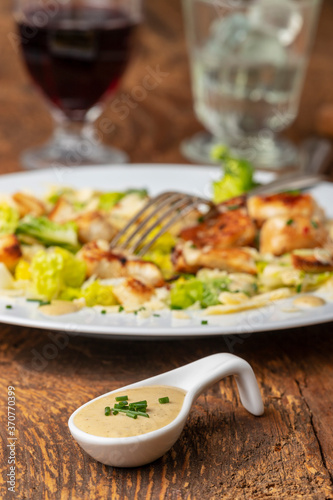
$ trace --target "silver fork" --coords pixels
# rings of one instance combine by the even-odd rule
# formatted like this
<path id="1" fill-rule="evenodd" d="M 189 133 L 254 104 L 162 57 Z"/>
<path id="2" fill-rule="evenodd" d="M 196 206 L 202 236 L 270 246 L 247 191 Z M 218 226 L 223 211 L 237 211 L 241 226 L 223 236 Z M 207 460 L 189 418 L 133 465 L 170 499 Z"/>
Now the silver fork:
<path id="1" fill-rule="evenodd" d="M 148 202 L 126 225 L 114 238 L 110 244 L 110 250 L 115 248 L 133 253 L 137 253 L 138 256 L 142 256 L 149 250 L 156 240 L 166 232 L 169 228 L 200 205 L 204 205 L 213 210 L 215 206 L 210 200 L 194 195 L 174 191 L 163 193 L 152 198 Z M 246 197 L 259 194 L 267 194 L 286 190 L 305 189 L 313 186 L 326 179 L 322 174 L 306 174 L 304 175 L 294 174 L 283 176 L 271 182 L 253 189 L 246 193 Z M 158 232 L 150 238 L 149 237 L 152 233 L 160 224 L 161 226 Z"/>
<path id="2" fill-rule="evenodd" d="M 110 249 L 117 248 L 142 256 L 147 252 L 158 238 L 162 235 L 174 224 L 193 210 L 204 204 L 213 210 L 215 205 L 209 200 L 198 196 L 179 192 L 172 191 L 161 194 L 151 199 L 127 224 L 115 237 L 111 242 Z M 303 159 L 301 163 L 301 172 L 285 175 L 267 184 L 255 188 L 248 192 L 246 196 L 272 193 L 288 189 L 306 189 L 326 179 L 322 174 L 328 163 L 332 150 L 330 142 L 324 139 L 310 138 L 303 143 L 301 150 Z M 160 230 L 148 240 L 149 235 L 162 223 Z"/>
<path id="3" fill-rule="evenodd" d="M 131 253 L 137 252 L 137 255 L 142 256 L 148 251 L 156 240 L 178 221 L 196 208 L 203 204 L 211 209 L 214 205 L 210 200 L 194 195 L 172 191 L 163 193 L 151 199 L 127 224 L 115 237 L 111 242 L 110 248 L 125 249 Z M 152 232 L 162 223 L 163 224 L 159 231 L 150 239 L 146 240 Z"/>

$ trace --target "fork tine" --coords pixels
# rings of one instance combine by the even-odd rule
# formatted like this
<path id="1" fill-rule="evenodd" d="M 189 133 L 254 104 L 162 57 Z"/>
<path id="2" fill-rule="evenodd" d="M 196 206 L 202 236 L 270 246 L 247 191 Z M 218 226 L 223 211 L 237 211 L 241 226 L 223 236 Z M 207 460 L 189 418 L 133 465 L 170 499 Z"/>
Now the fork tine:
<path id="1" fill-rule="evenodd" d="M 161 228 L 159 232 L 142 247 L 138 253 L 138 256 L 142 257 L 151 247 L 159 237 L 163 235 L 168 229 L 180 219 L 192 211 L 196 207 L 201 203 L 197 200 L 193 200 L 182 209 L 178 212 Z"/>
<path id="2" fill-rule="evenodd" d="M 191 198 L 180 196 L 179 198 L 172 201 L 168 204 L 164 205 L 165 210 L 161 213 L 160 207 L 157 207 L 156 213 L 160 213 L 159 217 L 155 221 L 153 218 L 154 216 L 147 218 L 145 226 L 147 226 L 149 222 L 153 220 L 153 223 L 146 228 L 143 234 L 140 234 L 139 240 L 135 241 L 129 249 L 131 253 L 135 252 L 145 240 L 149 234 L 165 220 L 175 211 L 181 210 L 183 208 L 189 203 L 192 202 Z"/>
<path id="3" fill-rule="evenodd" d="M 164 192 L 148 201 L 146 205 L 132 218 L 129 221 L 121 231 L 112 239 L 111 243 L 111 247 L 113 248 L 127 232 L 132 226 L 136 229 L 136 228 L 135 224 L 148 209 L 154 204 L 159 202 L 159 201 L 163 202 L 164 199 L 174 193 L 171 192 Z M 121 247 L 126 246 L 123 244 L 119 246 Z"/>
<path id="4" fill-rule="evenodd" d="M 195 195 L 170 191 L 161 194 L 151 199 L 126 225 L 115 237 L 109 245 L 112 250 L 124 236 L 125 238 L 117 248 L 125 250 L 135 253 L 144 242 L 145 242 L 150 233 L 166 220 L 166 221 L 156 235 L 147 242 L 139 251 L 138 255 L 142 256 L 165 231 L 188 213 L 201 204 L 212 206 L 212 202 Z M 177 213 L 171 216 L 176 209 Z"/>
<path id="5" fill-rule="evenodd" d="M 184 197 L 184 195 L 177 193 L 169 192 L 159 196 L 153 199 L 138 216 L 131 220 L 128 225 L 130 230 L 128 236 L 126 231 L 124 231 L 124 235 L 127 238 L 117 247 L 122 248 L 128 248 L 132 243 L 136 236 L 140 234 L 154 217 L 166 206 L 167 208 L 175 202 Z M 144 216 L 140 223 L 137 226 L 136 223 L 143 216 Z M 114 242 L 112 240 L 111 244 L 114 246 Z"/>

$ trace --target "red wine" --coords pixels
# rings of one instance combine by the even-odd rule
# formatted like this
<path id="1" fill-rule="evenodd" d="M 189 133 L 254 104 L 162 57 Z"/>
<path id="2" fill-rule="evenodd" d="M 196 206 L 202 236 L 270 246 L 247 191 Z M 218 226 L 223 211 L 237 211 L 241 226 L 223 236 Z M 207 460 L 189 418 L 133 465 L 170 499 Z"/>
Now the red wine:
<path id="1" fill-rule="evenodd" d="M 121 11 L 104 8 L 75 7 L 60 9 L 57 14 L 44 13 L 44 17 L 40 16 L 42 10 L 25 12 L 24 21 L 18 23 L 18 26 L 23 54 L 28 69 L 33 79 L 55 106 L 61 109 L 66 116 L 72 120 L 82 120 L 87 111 L 100 100 L 103 95 L 115 89 L 124 70 L 129 57 L 130 37 L 135 24 L 126 14 Z M 37 27 L 33 21 L 37 15 L 45 20 L 42 26 Z"/>

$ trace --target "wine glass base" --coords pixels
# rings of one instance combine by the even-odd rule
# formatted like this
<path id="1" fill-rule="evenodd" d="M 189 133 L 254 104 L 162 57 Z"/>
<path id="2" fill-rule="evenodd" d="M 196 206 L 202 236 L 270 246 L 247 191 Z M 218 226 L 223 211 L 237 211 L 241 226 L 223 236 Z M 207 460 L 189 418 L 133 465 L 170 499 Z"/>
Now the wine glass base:
<path id="1" fill-rule="evenodd" d="M 88 141 L 74 142 L 69 141 L 67 144 L 58 144 L 57 141 L 51 140 L 50 142 L 40 147 L 27 150 L 21 155 L 21 163 L 25 169 L 30 170 L 45 168 L 74 168 L 78 166 L 91 165 L 105 165 L 126 163 L 129 159 L 128 155 L 119 149 L 103 145 L 94 145 Z"/>
<path id="2" fill-rule="evenodd" d="M 237 157 L 242 157 L 251 161 L 256 169 L 269 170 L 282 170 L 290 166 L 298 166 L 300 161 L 299 149 L 286 139 L 274 137 L 256 142 L 249 143 L 244 147 L 238 147 L 230 146 L 231 153 Z M 220 162 L 213 160 L 211 156 L 211 151 L 213 147 L 223 144 L 227 145 L 227 141 L 221 140 L 204 130 L 185 140 L 181 144 L 181 151 L 184 157 L 195 163 L 214 165 L 220 164 Z"/>

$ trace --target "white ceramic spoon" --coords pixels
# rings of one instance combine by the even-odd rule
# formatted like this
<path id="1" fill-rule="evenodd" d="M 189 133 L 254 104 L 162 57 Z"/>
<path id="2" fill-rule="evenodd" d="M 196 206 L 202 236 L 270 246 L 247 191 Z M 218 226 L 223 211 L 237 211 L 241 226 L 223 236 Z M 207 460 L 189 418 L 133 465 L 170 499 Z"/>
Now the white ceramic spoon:
<path id="1" fill-rule="evenodd" d="M 120 467 L 136 467 L 152 462 L 167 452 L 177 440 L 184 426 L 192 405 L 198 396 L 209 387 L 224 377 L 235 375 L 241 401 L 244 407 L 252 414 L 258 416 L 263 414 L 264 410 L 262 399 L 254 373 L 251 367 L 245 360 L 228 353 L 219 353 L 204 358 L 179 368 L 139 382 L 121 388 L 103 395 L 83 405 L 72 414 L 68 423 L 71 434 L 83 449 L 92 457 L 103 464 Z M 177 417 L 171 423 L 157 430 L 144 434 L 132 437 L 115 438 L 94 436 L 79 429 L 74 423 L 74 417 L 83 407 L 97 400 L 120 390 L 153 385 L 165 385 L 183 389 L 186 393 L 183 405 Z"/>

